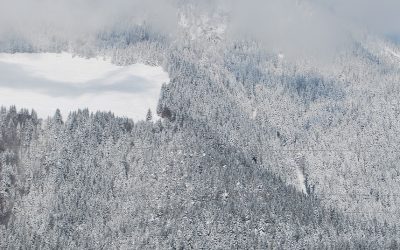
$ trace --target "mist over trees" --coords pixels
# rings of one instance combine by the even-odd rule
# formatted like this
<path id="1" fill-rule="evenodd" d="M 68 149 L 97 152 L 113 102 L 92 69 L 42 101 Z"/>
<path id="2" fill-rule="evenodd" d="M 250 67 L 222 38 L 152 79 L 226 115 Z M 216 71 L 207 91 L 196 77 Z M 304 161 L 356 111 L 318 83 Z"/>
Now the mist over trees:
<path id="1" fill-rule="evenodd" d="M 201 20 L 188 4 L 181 13 L 185 22 L 173 38 L 159 32 L 150 24 L 116 27 L 96 33 L 95 39 L 79 43 L 57 40 L 49 44 L 34 39 L 1 41 L 0 49 L 9 53 L 71 50 L 81 56 L 105 55 L 112 57 L 114 64 L 123 65 L 139 62 L 163 66 L 170 76 L 171 82 L 163 85 L 157 110 L 150 110 L 143 121 L 135 123 L 129 119 L 116 117 L 111 113 L 92 113 L 88 110 L 75 111 L 65 118 L 59 112 L 47 119 L 39 119 L 34 111 L 17 111 L 16 107 L 2 108 L 0 114 L 0 248 L 77 249 L 178 249 L 398 249 L 400 234 L 397 223 L 400 219 L 399 202 L 400 181 L 399 158 L 399 90 L 400 72 L 397 45 L 370 35 L 363 39 L 353 41 L 345 53 L 337 54 L 329 65 L 315 65 L 304 60 L 288 61 L 284 55 L 266 50 L 262 42 L 252 39 L 238 39 L 220 32 L 222 13 Z"/>

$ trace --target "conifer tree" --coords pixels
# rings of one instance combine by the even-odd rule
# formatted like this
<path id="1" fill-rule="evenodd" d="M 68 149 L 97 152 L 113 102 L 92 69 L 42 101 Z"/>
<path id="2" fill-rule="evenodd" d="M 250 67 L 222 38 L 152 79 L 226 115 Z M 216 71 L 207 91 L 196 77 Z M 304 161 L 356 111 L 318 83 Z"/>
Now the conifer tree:
<path id="1" fill-rule="evenodd" d="M 146 121 L 150 122 L 151 121 L 153 120 L 153 115 L 151 111 L 151 109 L 148 109 L 146 116 Z"/>

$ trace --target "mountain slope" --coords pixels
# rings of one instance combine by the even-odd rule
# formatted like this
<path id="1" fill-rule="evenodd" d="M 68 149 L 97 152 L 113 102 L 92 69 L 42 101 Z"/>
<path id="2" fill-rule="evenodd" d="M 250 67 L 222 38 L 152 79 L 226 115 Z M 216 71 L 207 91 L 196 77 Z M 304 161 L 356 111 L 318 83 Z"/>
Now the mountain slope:
<path id="1" fill-rule="evenodd" d="M 230 249 L 234 248 L 331 249 L 397 249 L 400 236 L 396 223 L 400 218 L 398 209 L 400 184 L 398 134 L 400 64 L 397 60 L 398 46 L 370 35 L 362 39 L 353 39 L 350 47 L 327 64 L 314 64 L 306 60 L 290 61 L 284 55 L 266 51 L 262 43 L 249 38 L 238 39 L 223 32 L 217 22 L 226 20 L 224 14 L 199 17 L 188 7 L 183 14 L 181 27 L 173 37 L 160 34 L 149 25 L 135 25 L 103 31 L 83 45 L 69 41 L 55 41 L 51 46 L 27 40 L 1 41 L 0 51 L 12 52 L 62 51 L 67 49 L 80 56 L 108 55 L 116 65 L 126 65 L 138 62 L 163 66 L 171 78 L 171 83 L 162 87 L 157 111 L 162 120 L 133 123 L 128 119 L 116 117 L 110 113 L 91 114 L 88 110 L 75 111 L 63 122 L 59 113 L 49 120 L 40 120 L 34 112 L 1 109 L 0 118 L 1 131 L 0 144 L 1 173 L 0 214 L 1 248 L 96 248 L 136 249 L 151 248 L 166 249 L 183 248 Z"/>
<path id="2" fill-rule="evenodd" d="M 44 129 L 36 128 L 38 137 L 31 139 L 21 139 L 22 143 L 17 149 L 8 143 L 3 143 L 2 162 L 2 182 L 7 181 L 7 173 L 12 177 L 11 186 L 2 192 L 3 203 L 12 205 L 2 207 L 2 216 L 8 215 L 7 221 L 2 220 L 3 248 L 12 248 L 30 246 L 43 249 L 62 248 L 250 248 L 293 248 L 300 249 L 314 247 L 351 247 L 374 248 L 380 246 L 378 242 L 391 242 L 394 231 L 385 230 L 383 235 L 372 231 L 374 227 L 382 228 L 379 224 L 361 225 L 332 209 L 324 208 L 316 197 L 307 196 L 286 185 L 281 179 L 264 168 L 249 161 L 243 153 L 231 148 L 222 147 L 218 140 L 204 138 L 204 134 L 212 133 L 206 124 L 193 120 L 186 120 L 182 126 L 166 121 L 162 123 L 141 122 L 137 124 L 104 113 L 90 114 L 85 110 L 72 114 L 63 125 L 57 116 L 46 122 Z M 17 120 L 21 115 L 12 110 L 2 114 L 2 125 L 8 120 Z M 10 173 L 6 158 L 13 155 L 17 162 L 11 163 L 14 172 Z M 37 123 L 29 115 L 21 124 Z M 30 134 L 28 126 L 21 125 L 21 132 Z"/>

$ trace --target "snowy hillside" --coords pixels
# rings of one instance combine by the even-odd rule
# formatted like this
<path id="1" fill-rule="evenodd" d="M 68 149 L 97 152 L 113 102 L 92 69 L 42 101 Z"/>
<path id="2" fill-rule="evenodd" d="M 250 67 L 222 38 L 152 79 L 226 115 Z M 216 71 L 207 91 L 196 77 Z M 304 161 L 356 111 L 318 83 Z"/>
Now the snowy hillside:
<path id="1" fill-rule="evenodd" d="M 0 240 L 1 249 L 128 249 L 399 249 L 400 194 L 400 46 L 389 38 L 391 33 L 400 33 L 393 21 L 399 20 L 400 5 L 393 1 L 385 1 L 388 7 L 366 1 L 361 9 L 359 1 L 286 0 L 212 1 L 181 0 L 161 1 L 118 0 L 112 4 L 103 1 L 81 5 L 82 12 L 65 12 L 62 19 L 27 18 L 33 22 L 27 31 L 18 26 L 14 33 L 0 25 L 0 79 L 0 129 Z M 65 8 L 75 8 L 66 1 L 60 0 Z M 49 3 L 47 7 L 59 12 L 59 7 Z M 145 115 L 149 106 L 155 115 Z"/>

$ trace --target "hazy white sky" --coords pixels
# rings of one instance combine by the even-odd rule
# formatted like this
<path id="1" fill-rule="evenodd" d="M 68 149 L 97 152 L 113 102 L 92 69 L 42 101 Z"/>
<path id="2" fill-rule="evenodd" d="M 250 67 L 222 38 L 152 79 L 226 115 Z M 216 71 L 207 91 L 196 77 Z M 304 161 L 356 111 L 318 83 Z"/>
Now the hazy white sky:
<path id="1" fill-rule="evenodd" d="M 86 59 L 78 57 L 74 57 L 66 53 L 59 54 L 45 53 L 43 54 L 0 54 L 0 104 L 5 106 L 14 105 L 21 107 L 35 109 L 42 118 L 53 115 L 58 107 L 65 117 L 71 111 L 81 108 L 88 108 L 92 111 L 111 111 L 120 116 L 125 116 L 137 120 L 144 119 L 148 108 L 152 109 L 154 114 L 158 100 L 162 83 L 169 83 L 168 74 L 160 67 L 155 67 L 138 64 L 124 67 L 113 65 L 110 61 L 98 58 Z"/>

